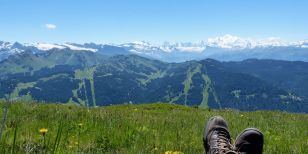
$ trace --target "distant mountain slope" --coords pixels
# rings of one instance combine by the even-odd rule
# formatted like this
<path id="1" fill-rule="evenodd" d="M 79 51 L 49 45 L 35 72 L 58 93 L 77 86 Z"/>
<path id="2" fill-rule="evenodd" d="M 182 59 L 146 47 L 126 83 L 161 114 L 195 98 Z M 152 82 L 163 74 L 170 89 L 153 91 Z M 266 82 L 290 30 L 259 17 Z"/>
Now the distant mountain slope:
<path id="1" fill-rule="evenodd" d="M 130 103 L 165 102 L 195 106 L 215 108 L 234 108 L 242 110 L 258 110 L 262 109 L 301 112 L 307 112 L 307 101 L 306 97 L 276 84 L 271 83 L 264 77 L 242 72 L 235 67 L 233 63 L 227 64 L 215 60 L 209 59 L 198 61 L 191 61 L 183 63 L 167 63 L 149 59 L 134 55 L 120 55 L 107 58 L 98 53 L 85 51 L 79 51 L 65 50 L 65 52 L 60 52 L 56 49 L 45 54 L 41 55 L 29 53 L 26 55 L 12 56 L 0 64 L 0 69 L 2 69 L 0 88 L 0 98 L 9 97 L 12 99 L 31 99 L 51 102 L 72 103 L 90 106 Z M 9 66 L 21 69 L 14 72 Z M 244 60 L 243 65 L 246 65 Z"/>
<path id="2" fill-rule="evenodd" d="M 39 70 L 43 68 L 51 68 L 57 65 L 66 65 L 80 67 L 82 68 L 97 65 L 104 61 L 107 57 L 103 56 L 103 55 L 92 52 L 82 51 L 75 51 L 68 49 L 52 49 L 43 53 L 34 53 L 29 50 L 24 52 L 12 55 L 7 59 L 0 62 L 0 70 L 1 72 L 0 77 L 9 74 L 23 73 L 27 73 Z"/>
<path id="3" fill-rule="evenodd" d="M 294 92 L 299 95 L 307 99 L 308 97 L 308 63 L 299 61 L 290 61 L 270 60 L 266 60 L 248 59 L 250 60 L 245 60 L 241 62 L 224 62 L 223 65 L 231 71 L 235 71 L 251 75 L 262 79 L 270 84 L 274 85 L 281 88 L 285 89 L 290 92 Z"/>

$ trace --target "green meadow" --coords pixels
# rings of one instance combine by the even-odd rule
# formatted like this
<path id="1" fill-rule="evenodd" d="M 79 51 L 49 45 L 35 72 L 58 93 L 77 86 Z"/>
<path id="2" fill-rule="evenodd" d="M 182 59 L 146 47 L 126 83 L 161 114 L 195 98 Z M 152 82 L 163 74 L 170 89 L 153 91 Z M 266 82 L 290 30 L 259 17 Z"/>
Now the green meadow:
<path id="1" fill-rule="evenodd" d="M 215 115 L 222 115 L 228 122 L 233 141 L 239 133 L 244 129 L 248 127 L 255 127 L 260 129 L 265 135 L 264 153 L 290 154 L 295 153 L 308 153 L 308 114 L 290 113 L 271 111 L 242 112 L 235 110 L 217 110 L 201 109 L 171 104 L 165 104 L 161 103 L 138 105 L 117 105 L 105 107 L 87 108 L 74 105 L 60 104 L 52 104 L 29 102 L 19 102 L 11 103 L 1 102 L 0 121 L 0 125 L 3 129 L 0 144 L 0 154 L 13 153 L 62 153 L 66 154 L 75 153 L 130 153 L 135 154 L 140 153 L 144 154 L 149 153 L 154 153 L 161 154 L 167 151 L 178 151 L 178 153 L 193 154 L 204 153 L 202 142 L 202 138 L 204 126 L 208 118 Z M 7 111 L 6 119 L 3 117 L 6 107 Z M 3 119 L 5 119 L 5 124 L 3 125 Z"/>

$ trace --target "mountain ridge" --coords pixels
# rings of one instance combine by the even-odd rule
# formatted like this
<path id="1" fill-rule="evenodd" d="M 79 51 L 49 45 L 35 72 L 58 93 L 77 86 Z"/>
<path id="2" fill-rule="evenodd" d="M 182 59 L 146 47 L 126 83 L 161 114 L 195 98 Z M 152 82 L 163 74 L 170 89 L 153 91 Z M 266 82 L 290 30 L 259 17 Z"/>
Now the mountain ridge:
<path id="1" fill-rule="evenodd" d="M 307 93 L 294 92 L 296 88 L 305 81 L 294 78 L 297 82 L 289 87 L 281 86 L 271 82 L 267 78 L 254 75 L 249 72 L 239 71 L 239 67 L 231 62 L 222 62 L 211 59 L 189 61 L 181 63 L 169 63 L 147 58 L 132 54 L 130 55 L 119 55 L 106 57 L 97 52 L 77 51 L 66 49 L 60 51 L 56 49 L 45 52 L 49 54 L 35 54 L 32 52 L 28 52 L 29 61 L 25 56 L 10 57 L 0 64 L 1 75 L 0 94 L 0 98 L 10 97 L 12 99 L 26 99 L 42 101 L 66 103 L 72 103 L 87 106 L 96 106 L 127 103 L 166 102 L 191 106 L 198 106 L 204 108 L 234 108 L 242 110 L 277 110 L 297 112 L 307 112 Z M 13 66 L 20 68 L 21 71 L 13 71 L 6 68 L 14 68 Z M 299 68 L 298 72 L 303 72 L 307 71 L 304 66 Z M 242 65 L 247 65 L 244 61 Z M 289 62 L 285 62 L 287 67 Z"/>
<path id="2" fill-rule="evenodd" d="M 116 45 L 114 44 L 104 44 L 86 43 L 82 44 L 72 43 L 55 44 L 45 43 L 26 43 L 22 44 L 17 42 L 13 43 L 0 41 L 0 61 L 1 61 L 7 58 L 11 55 L 29 50 L 33 52 L 42 52 L 54 49 L 68 49 L 76 51 L 82 51 L 98 52 L 104 55 L 112 56 L 122 54 L 135 54 L 149 58 L 153 58 L 168 62 L 182 62 L 190 60 L 199 60 L 209 58 L 217 59 L 221 61 L 239 61 L 251 58 L 285 60 L 294 61 L 298 60 L 303 61 L 308 61 L 308 40 L 289 42 L 276 38 L 271 38 L 260 40 L 246 39 L 230 35 L 226 35 L 221 37 L 210 38 L 206 41 L 201 41 L 196 43 L 186 42 L 178 42 L 174 43 L 166 42 L 160 45 L 154 45 L 148 42 L 142 41 L 138 41 Z"/>

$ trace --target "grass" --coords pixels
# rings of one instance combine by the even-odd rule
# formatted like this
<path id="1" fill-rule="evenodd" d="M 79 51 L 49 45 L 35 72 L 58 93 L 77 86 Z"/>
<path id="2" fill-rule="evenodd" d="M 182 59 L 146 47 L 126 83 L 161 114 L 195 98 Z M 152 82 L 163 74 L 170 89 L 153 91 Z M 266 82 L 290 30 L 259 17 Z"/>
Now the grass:
<path id="1" fill-rule="evenodd" d="M 137 105 L 121 105 L 105 107 L 92 108 L 88 109 L 84 107 L 58 104 L 28 103 L 19 102 L 10 105 L 7 119 L 0 146 L 0 154 L 15 152 L 13 153 L 129 153 L 155 153 L 160 154 L 166 151 L 179 151 L 190 154 L 203 153 L 202 136 L 205 122 L 210 117 L 216 115 L 221 115 L 228 121 L 232 138 L 235 139 L 237 134 L 247 127 L 257 127 L 264 133 L 265 137 L 264 153 L 308 153 L 308 114 L 302 114 L 288 113 L 267 111 L 247 112 L 242 112 L 231 110 L 225 110 L 221 111 L 200 109 L 176 105 L 159 103 L 155 104 Z M 42 128 L 47 128 L 48 130 L 45 135 L 38 131 Z M 5 106 L 5 102 L 0 103 L 1 109 Z M 3 109 L 0 114 L 2 116 Z"/>

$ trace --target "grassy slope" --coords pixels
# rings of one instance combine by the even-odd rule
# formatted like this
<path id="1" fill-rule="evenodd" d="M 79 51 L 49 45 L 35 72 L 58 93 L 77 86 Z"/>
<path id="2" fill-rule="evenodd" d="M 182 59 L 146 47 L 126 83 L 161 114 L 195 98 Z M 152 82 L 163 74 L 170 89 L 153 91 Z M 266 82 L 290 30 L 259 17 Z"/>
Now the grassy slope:
<path id="1" fill-rule="evenodd" d="M 9 112 L 5 130 L 1 142 L 0 153 L 8 153 L 12 149 L 14 129 L 17 125 L 16 149 L 21 153 L 28 151 L 35 152 L 41 152 L 44 150 L 43 145 L 43 136 L 37 131 L 43 127 L 49 128 L 46 137 L 47 151 L 52 152 L 55 142 L 57 133 L 60 127 L 62 131 L 59 141 L 58 153 L 76 153 L 78 150 L 87 153 L 101 152 L 112 153 L 163 153 L 164 151 L 171 150 L 181 151 L 185 153 L 203 153 L 202 136 L 205 121 L 210 117 L 214 115 L 222 115 L 229 122 L 232 138 L 235 139 L 236 135 L 243 129 L 247 127 L 256 127 L 262 130 L 265 135 L 265 145 L 264 153 L 308 153 L 308 114 L 294 114 L 278 112 L 261 111 L 255 112 L 221 111 L 211 111 L 198 109 L 175 105 L 165 104 L 131 105 L 124 105 L 86 109 L 82 107 L 56 104 L 16 103 L 9 106 Z M 1 109 L 3 108 L 3 103 L 0 103 Z M 79 127 L 79 123 L 83 124 Z"/>
<path id="2" fill-rule="evenodd" d="M 75 103 L 79 103 L 84 106 L 96 106 L 95 92 L 94 85 L 94 73 L 96 68 L 94 67 L 90 68 L 89 68 L 82 70 L 76 70 L 75 73 L 75 78 L 83 81 L 79 83 L 79 88 L 74 90 L 73 89 L 73 93 L 74 97 L 79 99 L 79 102 L 75 102 Z M 84 91 L 86 99 L 85 101 L 80 99 L 77 94 L 77 90 L 80 90 L 82 86 L 83 87 L 86 87 L 85 80 L 89 80 L 90 81 L 91 97 L 94 100 L 91 102 L 89 102 L 89 99 L 87 97 L 86 88 L 83 89 L 85 89 Z"/>

